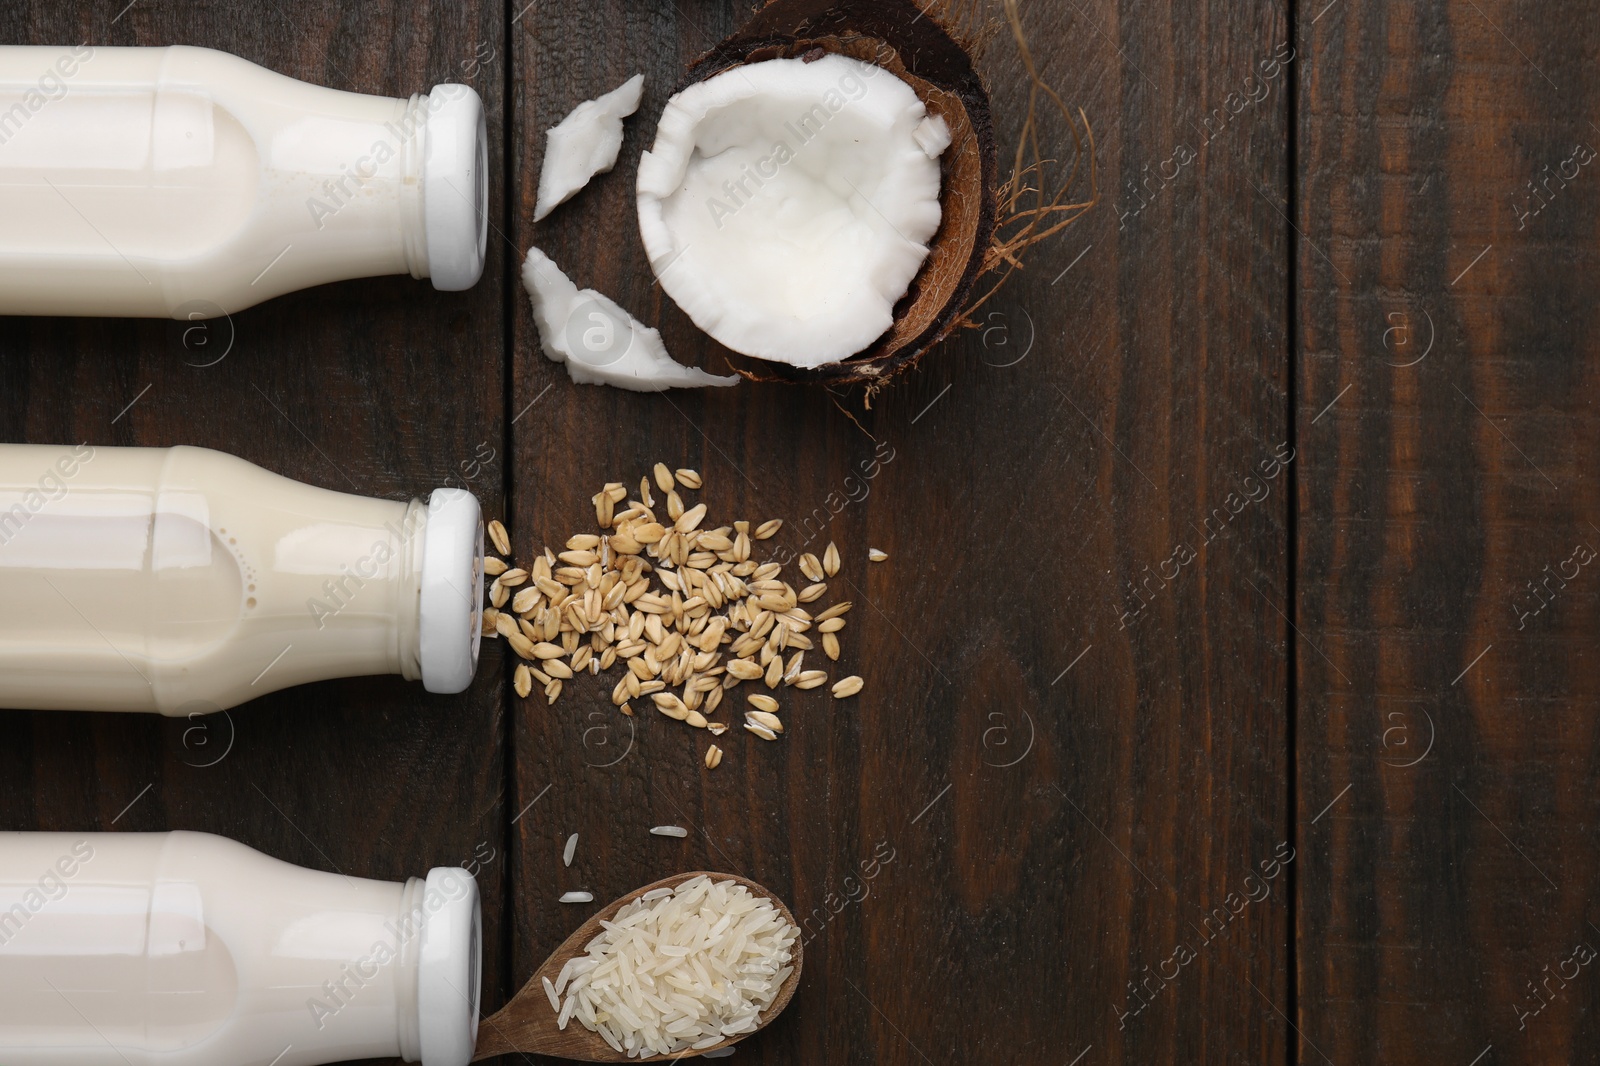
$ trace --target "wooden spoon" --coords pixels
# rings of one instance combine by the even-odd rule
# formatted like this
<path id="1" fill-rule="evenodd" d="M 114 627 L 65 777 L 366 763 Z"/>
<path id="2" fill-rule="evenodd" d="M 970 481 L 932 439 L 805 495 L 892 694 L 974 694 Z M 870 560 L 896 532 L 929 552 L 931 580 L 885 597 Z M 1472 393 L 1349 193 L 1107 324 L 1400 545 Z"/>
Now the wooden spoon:
<path id="1" fill-rule="evenodd" d="M 670 1055 L 656 1055 L 632 1059 L 612 1049 L 598 1033 L 589 1031 L 575 1016 L 564 1031 L 557 1028 L 557 1013 L 551 1009 L 541 978 L 548 977 L 553 983 L 568 960 L 583 953 L 588 942 L 602 932 L 600 921 L 613 919 L 624 906 L 653 889 L 675 887 L 695 877 L 737 882 L 756 896 L 770 899 L 779 913 L 798 929 L 798 925 L 782 900 L 762 886 L 738 875 L 699 871 L 675 875 L 644 886 L 612 902 L 585 922 L 550 956 L 506 1006 L 482 1022 L 473 1061 L 510 1053 L 539 1054 L 586 1062 L 653 1062 L 697 1056 L 739 1042 L 752 1033 L 737 1034 L 709 1047 Z M 797 987 L 803 963 L 801 942 L 797 938 L 793 945 L 792 972 L 783 983 L 770 1008 L 762 1013 L 756 1032 L 770 1024 L 789 1003 Z"/>

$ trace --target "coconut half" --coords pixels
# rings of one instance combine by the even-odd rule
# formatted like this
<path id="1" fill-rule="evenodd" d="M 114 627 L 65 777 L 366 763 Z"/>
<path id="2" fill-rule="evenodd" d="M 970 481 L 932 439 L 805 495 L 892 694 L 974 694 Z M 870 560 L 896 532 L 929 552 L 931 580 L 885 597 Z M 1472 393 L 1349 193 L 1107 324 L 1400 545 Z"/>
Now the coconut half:
<path id="1" fill-rule="evenodd" d="M 894 308 L 921 267 L 940 219 L 940 155 L 951 141 L 943 119 L 930 115 L 910 85 L 871 63 L 842 55 L 821 55 L 811 59 L 774 59 L 742 66 L 691 85 L 668 100 L 652 148 L 641 157 L 638 173 L 638 211 L 644 247 L 663 288 L 706 333 L 736 352 L 805 369 L 840 362 L 865 348 L 892 326 Z"/>
<path id="2" fill-rule="evenodd" d="M 761 359 L 736 367 L 747 377 L 830 383 L 879 383 L 915 362 L 959 323 L 993 236 L 996 214 L 996 148 L 987 94 L 969 55 L 935 14 L 910 0 L 772 0 L 734 35 L 698 60 L 664 113 L 653 149 L 640 161 L 640 231 L 661 285 L 705 331 L 734 351 Z M 774 135 L 805 113 L 821 131 L 819 158 L 845 160 L 842 172 L 857 188 L 805 164 L 804 147 L 790 134 L 790 162 L 779 164 Z M 857 99 L 838 81 L 848 70 L 834 58 L 857 61 L 847 69 L 869 88 Z M 866 151 L 825 138 L 831 125 L 845 142 L 861 136 Z M 864 195 L 858 177 L 881 184 L 878 195 Z M 907 108 L 901 86 L 921 104 L 920 113 Z M 751 236 L 744 248 L 731 248 L 731 235 Z M 756 293 L 751 286 L 762 278 L 777 282 Z M 821 68 L 816 75 L 792 74 L 795 67 Z M 845 105 L 829 109 L 831 88 Z M 781 188 L 793 198 L 771 196 Z"/>
<path id="3" fill-rule="evenodd" d="M 542 161 L 533 220 L 537 222 L 584 187 L 595 174 L 610 171 L 615 164 L 623 139 L 622 120 L 636 111 L 640 102 L 644 77 L 638 73 L 613 91 L 580 104 L 547 133 L 546 150 Z"/>
<path id="4" fill-rule="evenodd" d="M 592 289 L 580 289 L 538 248 L 530 248 L 521 275 L 530 299 L 543 350 L 552 361 L 563 363 L 574 383 L 608 385 L 639 392 L 657 392 L 676 387 L 729 386 L 741 380 L 736 376 L 719 377 L 675 362 L 667 352 L 657 330 L 644 326 L 609 298 Z"/>

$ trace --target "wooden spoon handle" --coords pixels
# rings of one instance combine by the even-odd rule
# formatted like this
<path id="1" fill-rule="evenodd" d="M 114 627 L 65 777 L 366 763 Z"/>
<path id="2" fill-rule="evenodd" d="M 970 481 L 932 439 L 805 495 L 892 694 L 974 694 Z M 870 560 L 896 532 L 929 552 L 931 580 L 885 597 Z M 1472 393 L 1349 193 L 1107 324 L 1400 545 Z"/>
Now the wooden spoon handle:
<path id="1" fill-rule="evenodd" d="M 500 1023 L 503 1021 L 504 1010 L 482 1020 L 479 1029 L 473 1062 L 500 1055 L 533 1050 L 514 1047 L 506 1030 Z"/>

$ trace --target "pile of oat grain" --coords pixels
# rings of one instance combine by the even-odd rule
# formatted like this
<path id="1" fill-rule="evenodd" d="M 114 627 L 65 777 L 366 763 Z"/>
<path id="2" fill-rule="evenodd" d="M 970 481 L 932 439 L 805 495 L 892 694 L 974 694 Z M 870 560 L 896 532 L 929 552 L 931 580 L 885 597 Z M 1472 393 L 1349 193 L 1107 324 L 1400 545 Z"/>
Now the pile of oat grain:
<path id="1" fill-rule="evenodd" d="M 829 680 L 825 669 L 805 669 L 805 654 L 816 647 L 807 632 L 817 630 L 824 656 L 836 662 L 850 601 L 838 602 L 813 615 L 804 607 L 823 598 L 842 565 L 838 548 L 830 541 L 821 558 L 807 552 L 797 563 L 808 583 L 798 590 L 782 579 L 782 564 L 751 559 L 755 542 L 769 539 L 782 527 L 782 519 L 704 529 L 706 504 L 686 507 L 677 489 L 700 490 L 701 476 L 692 469 L 671 470 L 659 462 L 653 469 L 654 484 L 665 496 L 666 523 L 657 518 L 650 476 L 640 479 L 639 496 L 617 511 L 628 495 L 622 482 L 608 483 L 593 499 L 599 533 L 577 533 L 558 554 L 545 546 L 527 570 L 494 556 L 483 559 L 491 603 L 483 614 L 483 635 L 503 637 L 522 660 L 514 672 L 515 691 L 527 698 L 538 681 L 550 705 L 562 694 L 563 682 L 583 671 L 598 675 L 621 661 L 626 671 L 611 692 L 612 703 L 632 716 L 632 701 L 648 695 L 661 714 L 720 736 L 728 725 L 714 720 L 726 693 L 744 681 L 764 683 L 767 690 L 817 688 Z M 743 728 L 768 741 L 784 731 L 777 699 L 763 691 L 749 696 Z M 504 525 L 492 520 L 487 531 L 501 557 L 512 555 Z M 863 679 L 850 675 L 831 686 L 836 699 L 860 693 Z M 719 766 L 724 752 L 713 743 L 704 755 L 707 768 Z"/>

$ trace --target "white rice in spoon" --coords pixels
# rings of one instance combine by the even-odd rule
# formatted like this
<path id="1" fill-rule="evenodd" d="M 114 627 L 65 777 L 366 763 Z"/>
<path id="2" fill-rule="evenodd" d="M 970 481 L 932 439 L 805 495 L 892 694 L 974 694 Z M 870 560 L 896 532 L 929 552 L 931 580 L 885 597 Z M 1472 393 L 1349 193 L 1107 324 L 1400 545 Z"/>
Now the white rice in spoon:
<path id="1" fill-rule="evenodd" d="M 740 883 L 700 876 L 671 889 L 657 889 L 624 907 L 586 947 L 586 952 L 567 961 L 554 984 L 554 995 L 563 998 L 558 1018 L 561 1030 L 574 1018 L 629 1058 L 702 1049 L 759 1028 L 761 1012 L 769 1008 L 794 967 L 789 965 L 799 930 L 766 897 L 754 895 Z"/>

